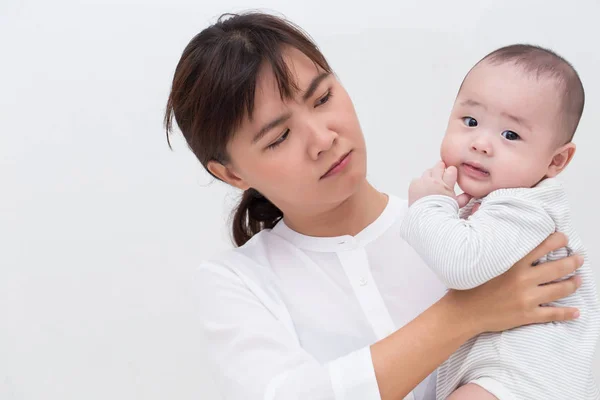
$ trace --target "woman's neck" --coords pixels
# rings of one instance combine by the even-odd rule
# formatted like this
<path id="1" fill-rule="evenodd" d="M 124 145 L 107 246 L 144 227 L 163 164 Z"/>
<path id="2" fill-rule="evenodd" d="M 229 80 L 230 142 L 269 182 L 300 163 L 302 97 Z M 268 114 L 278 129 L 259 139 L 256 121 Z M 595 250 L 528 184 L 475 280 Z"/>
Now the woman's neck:
<path id="1" fill-rule="evenodd" d="M 296 231 L 307 236 L 326 237 L 331 237 L 347 235 L 353 236 L 357 234 L 377 219 L 386 207 L 388 200 L 388 196 L 378 191 L 365 180 L 363 185 L 351 196 L 341 203 L 322 211 L 308 215 L 292 215 L 289 213 L 285 213 L 284 220 L 287 226 Z"/>

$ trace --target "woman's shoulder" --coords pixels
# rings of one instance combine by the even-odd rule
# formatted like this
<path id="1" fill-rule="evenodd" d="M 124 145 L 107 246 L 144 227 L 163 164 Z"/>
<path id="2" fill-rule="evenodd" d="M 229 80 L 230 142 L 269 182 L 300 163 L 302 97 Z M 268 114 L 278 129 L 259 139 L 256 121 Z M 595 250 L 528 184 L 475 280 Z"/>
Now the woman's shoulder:
<path id="1" fill-rule="evenodd" d="M 241 246 L 220 251 L 203 260 L 198 267 L 199 273 L 209 279 L 230 279 L 241 280 L 246 282 L 249 280 L 263 284 L 272 273 L 269 269 L 269 249 L 273 247 L 273 240 L 276 240 L 270 229 L 266 229 L 253 236 L 248 242 Z"/>
<path id="2" fill-rule="evenodd" d="M 266 243 L 272 235 L 269 230 L 264 230 L 253 236 L 247 243 L 242 246 L 225 250 L 202 262 L 197 269 L 194 278 L 198 285 L 197 290 L 205 293 L 205 297 L 213 300 L 228 293 L 236 293 L 243 298 L 250 299 L 258 298 L 264 305 L 277 315 L 281 313 L 280 307 L 281 301 L 274 284 L 275 276 L 269 266 L 267 255 L 265 251 L 267 247 Z"/>
<path id="3" fill-rule="evenodd" d="M 274 238 L 271 229 L 264 229 L 256 234 L 242 246 L 225 249 L 214 254 L 202 262 L 203 265 L 223 265 L 235 260 L 245 266 L 251 267 L 261 261 L 266 259 L 268 250 Z"/>

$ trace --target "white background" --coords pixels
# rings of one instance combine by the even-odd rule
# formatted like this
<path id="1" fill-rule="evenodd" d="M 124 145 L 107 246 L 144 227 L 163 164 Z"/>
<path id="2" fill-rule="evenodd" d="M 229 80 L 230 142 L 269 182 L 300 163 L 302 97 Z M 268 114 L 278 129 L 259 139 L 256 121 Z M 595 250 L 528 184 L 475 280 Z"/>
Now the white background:
<path id="1" fill-rule="evenodd" d="M 573 204 L 573 218 L 593 260 L 600 264 L 598 197 L 593 194 L 599 182 L 598 157 L 600 120 L 600 52 L 598 48 L 600 8 L 599 1 L 359 1 L 265 1 L 147 0 L 67 2 L 1 0 L 0 13 L 0 399 L 216 399 L 189 294 L 190 273 L 201 260 L 230 245 L 226 220 L 237 194 L 210 180 L 178 134 L 173 140 L 175 152 L 169 151 L 161 123 L 172 76 L 181 52 L 190 39 L 223 12 L 257 8 L 279 11 L 308 31 L 318 43 L 355 101 L 369 148 L 369 177 L 378 188 L 403 196 L 410 179 L 435 162 L 452 101 L 465 72 L 484 54 L 502 45 L 523 41 L 551 47 L 572 62 L 580 73 L 587 92 L 587 104 L 576 139 L 578 151 L 573 163 L 562 176 Z M 600 358 L 596 357 L 596 376 L 600 378 Z"/>

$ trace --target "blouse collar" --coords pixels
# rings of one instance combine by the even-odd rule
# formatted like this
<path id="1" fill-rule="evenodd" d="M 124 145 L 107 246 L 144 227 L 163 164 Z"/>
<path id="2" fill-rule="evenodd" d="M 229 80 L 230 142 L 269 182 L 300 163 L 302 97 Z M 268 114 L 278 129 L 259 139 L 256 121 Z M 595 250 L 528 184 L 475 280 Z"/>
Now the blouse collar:
<path id="1" fill-rule="evenodd" d="M 283 238 L 299 248 L 306 250 L 322 252 L 333 252 L 350 250 L 363 247 L 380 236 L 391 227 L 394 222 L 401 216 L 406 207 L 406 202 L 394 196 L 389 195 L 387 204 L 383 211 L 375 220 L 356 235 L 347 235 L 332 237 L 320 237 L 308 236 L 297 232 L 288 227 L 282 219 L 272 228 L 271 232 Z"/>

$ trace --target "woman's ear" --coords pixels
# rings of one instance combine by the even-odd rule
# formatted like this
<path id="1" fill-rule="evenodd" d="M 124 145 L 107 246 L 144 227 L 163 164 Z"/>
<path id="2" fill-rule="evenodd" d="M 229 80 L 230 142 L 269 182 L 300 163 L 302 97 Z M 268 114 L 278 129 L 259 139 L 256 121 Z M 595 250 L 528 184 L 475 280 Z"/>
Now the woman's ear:
<path id="1" fill-rule="evenodd" d="M 247 190 L 250 186 L 240 177 L 236 174 L 231 165 L 224 165 L 217 161 L 210 160 L 207 165 L 209 172 L 222 181 L 243 191 Z"/>
<path id="2" fill-rule="evenodd" d="M 576 150 L 576 146 L 572 141 L 558 148 L 553 156 L 547 171 L 546 176 L 549 178 L 555 177 L 565 169 L 572 159 L 574 155 Z"/>

